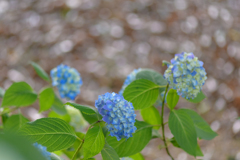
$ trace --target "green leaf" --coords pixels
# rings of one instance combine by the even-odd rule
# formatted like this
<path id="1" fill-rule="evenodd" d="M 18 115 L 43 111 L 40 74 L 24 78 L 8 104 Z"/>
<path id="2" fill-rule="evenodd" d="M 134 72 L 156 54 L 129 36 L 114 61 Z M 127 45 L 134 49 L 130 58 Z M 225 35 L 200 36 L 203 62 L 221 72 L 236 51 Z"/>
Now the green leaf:
<path id="1" fill-rule="evenodd" d="M 47 81 L 50 81 L 50 79 L 48 75 L 38 64 L 34 62 L 30 62 L 30 63 L 34 68 L 37 74 L 43 79 Z"/>
<path id="2" fill-rule="evenodd" d="M 124 138 L 119 141 L 117 141 L 116 137 L 113 137 L 109 135 L 106 138 L 106 140 L 110 146 L 114 148 L 114 149 L 120 157 L 125 157 L 133 155 L 140 152 L 149 142 L 151 140 L 152 134 L 152 126 L 148 124 L 145 122 L 137 121 L 136 119 L 135 125 L 137 128 L 136 132 L 132 135 L 134 136 L 127 139 L 127 140 Z"/>
<path id="3" fill-rule="evenodd" d="M 67 114 L 67 111 L 63 102 L 54 94 L 55 96 L 54 101 L 51 107 L 55 112 L 61 115 L 63 115 Z"/>
<path id="4" fill-rule="evenodd" d="M 102 116 L 97 112 L 95 110 L 88 106 L 81 105 L 74 103 L 67 102 L 66 105 L 69 105 L 79 110 L 82 114 L 82 115 L 86 121 L 90 124 L 91 124 L 97 121 L 102 119 Z"/>
<path id="5" fill-rule="evenodd" d="M 160 127 L 161 121 L 161 117 L 159 111 L 153 106 L 146 108 L 141 110 L 141 114 L 144 121 L 152 125 L 158 125 L 160 126 L 156 126 L 152 128 L 158 130 Z"/>
<path id="6" fill-rule="evenodd" d="M 191 155 L 196 156 L 197 140 L 197 136 L 193 122 L 190 117 L 184 110 L 180 109 L 181 110 L 172 110 L 169 117 L 169 122 L 168 122 L 171 132 L 174 136 L 177 142 L 181 148 Z"/>
<path id="7" fill-rule="evenodd" d="M 129 85 L 125 88 L 123 95 L 125 99 L 133 104 L 135 110 L 147 108 L 153 105 L 156 101 L 159 95 L 159 90 L 160 86 L 148 80 L 144 79 L 140 79 L 134 81 Z"/>
<path id="8" fill-rule="evenodd" d="M 12 106 L 20 107 L 21 106 L 28 106 L 32 104 L 36 101 L 37 97 L 37 94 L 35 93 L 34 92 L 30 85 L 29 85 L 25 82 L 18 82 L 14 83 L 7 89 L 5 94 L 4 95 L 2 105 L 3 107 Z"/>
<path id="9" fill-rule="evenodd" d="M 33 147 L 32 143 L 28 141 L 29 140 L 25 138 L 17 135 L 12 135 L 8 133 L 9 134 L 0 134 L 0 155 L 1 155 L 0 159 L 3 160 L 45 160 L 44 156 L 39 152 L 37 148 Z"/>
<path id="10" fill-rule="evenodd" d="M 16 132 L 24 125 L 28 122 L 30 121 L 22 115 L 21 114 L 17 114 L 15 115 L 10 116 L 4 125 L 4 130 L 10 132 Z"/>
<path id="11" fill-rule="evenodd" d="M 90 128 L 86 134 L 85 139 L 83 146 L 84 159 L 90 158 L 94 156 L 100 152 L 103 148 L 105 143 L 104 136 L 102 130 L 100 126 L 95 126 L 91 128 Z"/>
<path id="12" fill-rule="evenodd" d="M 196 156 L 203 156 L 203 154 L 199 145 L 197 145 L 196 152 Z M 174 137 L 170 139 L 170 141 L 173 145 L 174 146 L 178 148 L 181 148 L 177 142 L 176 143 L 175 137 Z"/>
<path id="13" fill-rule="evenodd" d="M 132 158 L 134 160 L 145 160 L 141 153 L 138 153 L 129 157 Z"/>
<path id="14" fill-rule="evenodd" d="M 176 90 L 172 89 L 170 89 L 167 94 L 167 102 L 168 106 L 171 110 L 174 109 L 177 104 L 179 99 L 179 95 L 178 95 Z"/>
<path id="15" fill-rule="evenodd" d="M 206 98 L 206 97 L 202 91 L 200 91 L 197 96 L 196 98 L 188 100 L 190 102 L 194 103 L 198 103 L 202 101 L 202 100 Z"/>
<path id="16" fill-rule="evenodd" d="M 196 154 L 196 156 L 202 156 L 200 157 L 204 156 L 199 145 L 197 145 Z"/>
<path id="17" fill-rule="evenodd" d="M 4 89 L 0 87 L 0 98 L 3 98 L 4 94 L 5 94 L 5 90 Z"/>
<path id="18" fill-rule="evenodd" d="M 20 131 L 24 135 L 25 135 L 35 142 L 35 141 L 42 145 L 47 147 L 49 152 L 51 152 L 64 149 L 70 147 L 75 141 L 77 137 L 74 132 L 74 131 L 68 123 L 61 119 L 57 118 L 43 118 L 37 120 L 33 122 L 28 123 L 22 127 Z"/>
<path id="19" fill-rule="evenodd" d="M 168 82 L 166 81 L 162 75 L 154 70 L 150 69 L 143 69 L 137 73 L 136 78 L 137 79 L 146 79 L 151 81 L 154 82 L 154 83 L 162 86 L 163 85 L 167 85 Z M 163 88 L 160 88 L 160 92 L 164 91 L 165 89 L 165 87 L 161 87 Z"/>
<path id="20" fill-rule="evenodd" d="M 39 102 L 40 108 L 40 112 L 45 111 L 51 108 L 52 105 L 54 101 L 55 97 L 55 96 L 54 92 L 52 88 L 46 88 L 42 90 L 39 95 Z"/>
<path id="21" fill-rule="evenodd" d="M 166 65 L 171 65 L 171 63 L 167 61 L 163 60 L 162 62 L 162 66 L 166 66 L 164 65 L 168 66 Z"/>
<path id="22" fill-rule="evenodd" d="M 103 160 L 119 160 L 120 159 L 118 155 L 114 149 L 109 145 L 105 143 L 104 147 L 101 152 L 101 153 Z"/>
<path id="23" fill-rule="evenodd" d="M 190 116 L 194 124 L 197 134 L 198 137 L 202 139 L 209 140 L 210 140 L 217 136 L 217 133 L 212 130 L 207 122 L 199 115 L 194 111 L 189 109 L 181 109 Z"/>

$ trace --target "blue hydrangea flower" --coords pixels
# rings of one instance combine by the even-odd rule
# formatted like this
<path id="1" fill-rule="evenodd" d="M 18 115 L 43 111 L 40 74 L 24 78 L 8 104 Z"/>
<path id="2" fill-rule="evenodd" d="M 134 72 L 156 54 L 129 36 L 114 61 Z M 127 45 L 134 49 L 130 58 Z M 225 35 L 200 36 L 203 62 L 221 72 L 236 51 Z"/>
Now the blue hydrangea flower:
<path id="1" fill-rule="evenodd" d="M 121 94 L 122 96 L 125 89 L 129 84 L 135 80 L 136 80 L 136 76 L 139 71 L 141 71 L 141 68 L 137 69 L 133 69 L 135 70 L 133 71 L 129 74 L 125 80 L 123 85 L 120 91 L 119 92 L 120 96 Z"/>
<path id="2" fill-rule="evenodd" d="M 110 136 L 116 136 L 118 141 L 125 137 L 126 139 L 133 136 L 131 135 L 138 129 L 134 126 L 136 114 L 135 115 L 134 109 L 131 103 L 127 101 L 120 95 L 113 92 L 114 93 L 107 93 L 98 97 L 98 100 L 95 101 L 95 105 L 98 110 L 99 113 L 104 117 L 101 119 L 107 123 L 107 127 L 110 132 Z"/>
<path id="3" fill-rule="evenodd" d="M 80 74 L 75 68 L 71 68 L 68 66 L 62 64 L 51 70 L 52 85 L 57 87 L 59 91 L 61 98 L 67 98 L 73 100 L 74 100 L 77 95 L 80 94 L 80 88 L 82 84 L 82 80 L 80 76 Z"/>
<path id="4" fill-rule="evenodd" d="M 200 91 L 205 82 L 206 78 L 207 79 L 205 70 L 203 67 L 203 62 L 199 61 L 197 57 L 195 57 L 193 53 L 188 53 L 184 52 L 180 54 L 176 54 L 175 57 L 171 60 L 171 64 L 168 67 L 164 74 L 164 76 L 167 80 L 169 83 L 171 88 L 176 89 L 178 94 L 179 95 L 187 99 L 194 99 Z"/>
<path id="5" fill-rule="evenodd" d="M 45 158 L 46 156 L 46 160 L 51 160 L 50 155 L 51 157 L 51 153 L 47 151 L 47 148 L 46 147 L 41 145 L 42 144 L 38 144 L 37 142 L 32 145 L 37 148 L 42 154 Z"/>

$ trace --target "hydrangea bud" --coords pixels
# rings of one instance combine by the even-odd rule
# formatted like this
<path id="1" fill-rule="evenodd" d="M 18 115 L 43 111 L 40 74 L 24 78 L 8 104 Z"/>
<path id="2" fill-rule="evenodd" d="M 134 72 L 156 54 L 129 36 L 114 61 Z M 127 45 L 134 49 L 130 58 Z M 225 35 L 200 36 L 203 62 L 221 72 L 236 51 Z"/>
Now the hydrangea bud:
<path id="1" fill-rule="evenodd" d="M 131 103 L 127 101 L 120 95 L 113 92 L 114 93 L 107 93 L 98 97 L 98 100 L 95 101 L 95 105 L 98 110 L 99 113 L 104 117 L 101 119 L 107 123 L 107 127 L 110 132 L 110 135 L 113 136 L 117 137 L 118 142 L 119 141 L 123 138 L 129 139 L 127 138 L 132 137 L 132 134 L 138 129 L 134 126 L 136 114 L 135 115 L 134 109 L 132 103 Z"/>
<path id="2" fill-rule="evenodd" d="M 57 87 L 59 91 L 61 98 L 67 98 L 73 100 L 74 100 L 77 95 L 80 94 L 80 88 L 82 84 L 82 80 L 80 76 L 80 74 L 75 68 L 71 68 L 68 66 L 62 64 L 51 70 L 52 85 Z"/>
<path id="3" fill-rule="evenodd" d="M 184 98 L 189 99 L 194 99 L 201 90 L 203 85 L 204 85 L 206 79 L 207 79 L 205 70 L 203 67 L 203 62 L 199 61 L 197 57 L 195 57 L 193 53 L 188 53 L 184 52 L 180 54 L 176 54 L 174 58 L 171 60 L 171 64 L 168 67 L 164 74 L 164 76 L 167 80 L 169 83 L 171 88 L 176 89 L 178 94 Z"/>
<path id="4" fill-rule="evenodd" d="M 125 89 L 129 84 L 135 80 L 136 80 L 136 76 L 139 71 L 141 71 L 141 68 L 137 69 L 133 69 L 135 70 L 133 71 L 129 74 L 125 80 L 123 85 L 120 91 L 119 92 L 120 96 L 121 94 L 122 96 Z"/>
<path id="5" fill-rule="evenodd" d="M 51 160 L 50 155 L 51 157 L 51 153 L 47 151 L 47 148 L 46 147 L 41 145 L 42 144 L 38 144 L 37 142 L 32 145 L 37 148 L 40 152 L 46 159 L 47 160 Z"/>

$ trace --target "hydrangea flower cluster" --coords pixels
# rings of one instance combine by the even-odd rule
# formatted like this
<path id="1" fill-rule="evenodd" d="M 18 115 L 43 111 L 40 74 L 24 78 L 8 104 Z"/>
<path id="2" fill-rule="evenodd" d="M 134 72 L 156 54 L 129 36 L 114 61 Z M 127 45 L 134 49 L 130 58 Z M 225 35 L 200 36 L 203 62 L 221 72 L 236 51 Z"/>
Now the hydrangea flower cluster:
<path id="1" fill-rule="evenodd" d="M 188 53 L 184 52 L 180 54 L 176 54 L 174 58 L 171 60 L 171 64 L 168 67 L 164 74 L 164 76 L 167 80 L 169 83 L 171 88 L 176 89 L 178 94 L 184 98 L 189 99 L 194 99 L 200 91 L 205 82 L 206 78 L 207 79 L 205 70 L 203 67 L 203 62 L 199 61 L 197 57 L 195 57 L 193 53 Z"/>
<path id="2" fill-rule="evenodd" d="M 37 142 L 32 145 L 37 148 L 47 160 L 51 160 L 50 155 L 51 157 L 51 153 L 46 150 L 47 148 L 46 147 L 41 145 L 42 144 L 38 144 Z"/>
<path id="3" fill-rule="evenodd" d="M 95 100 L 95 105 L 98 110 L 99 113 L 104 117 L 101 119 L 107 123 L 107 127 L 110 132 L 110 135 L 113 136 L 117 137 L 118 142 L 119 141 L 123 138 L 129 139 L 127 138 L 132 137 L 132 134 L 138 129 L 134 126 L 136 114 L 135 115 L 134 109 L 131 103 L 125 100 L 122 95 L 117 94 L 113 92 L 114 93 L 105 93 L 104 95 L 100 95 L 96 101 Z"/>
<path id="4" fill-rule="evenodd" d="M 80 74 L 75 68 L 71 68 L 68 66 L 62 64 L 51 70 L 52 85 L 57 87 L 59 91 L 61 98 L 67 98 L 73 100 L 74 100 L 77 95 L 80 94 L 80 88 L 82 84 L 82 80 L 80 76 Z"/>
<path id="5" fill-rule="evenodd" d="M 135 80 L 136 80 L 136 76 L 139 71 L 141 71 L 141 68 L 137 69 L 135 69 L 129 74 L 125 80 L 123 85 L 120 91 L 119 92 L 120 96 L 121 94 L 122 96 L 125 89 L 129 84 Z"/>

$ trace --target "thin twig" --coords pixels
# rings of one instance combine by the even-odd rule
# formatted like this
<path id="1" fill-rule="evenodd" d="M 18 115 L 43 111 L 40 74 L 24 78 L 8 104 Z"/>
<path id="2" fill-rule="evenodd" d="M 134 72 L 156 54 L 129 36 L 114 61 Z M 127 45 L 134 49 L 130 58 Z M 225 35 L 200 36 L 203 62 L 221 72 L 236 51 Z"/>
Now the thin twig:
<path id="1" fill-rule="evenodd" d="M 165 124 L 163 119 L 164 113 L 164 107 L 166 94 L 168 90 L 169 86 L 169 83 L 166 87 L 164 95 L 162 102 L 162 107 L 161 118 L 162 122 L 161 120 L 162 128 L 162 138 L 163 136 L 162 140 L 163 139 L 167 154 L 171 157 L 172 160 L 174 160 L 174 159 L 171 155 L 168 149 L 168 148 L 165 136 L 164 130 L 164 126 Z"/>

